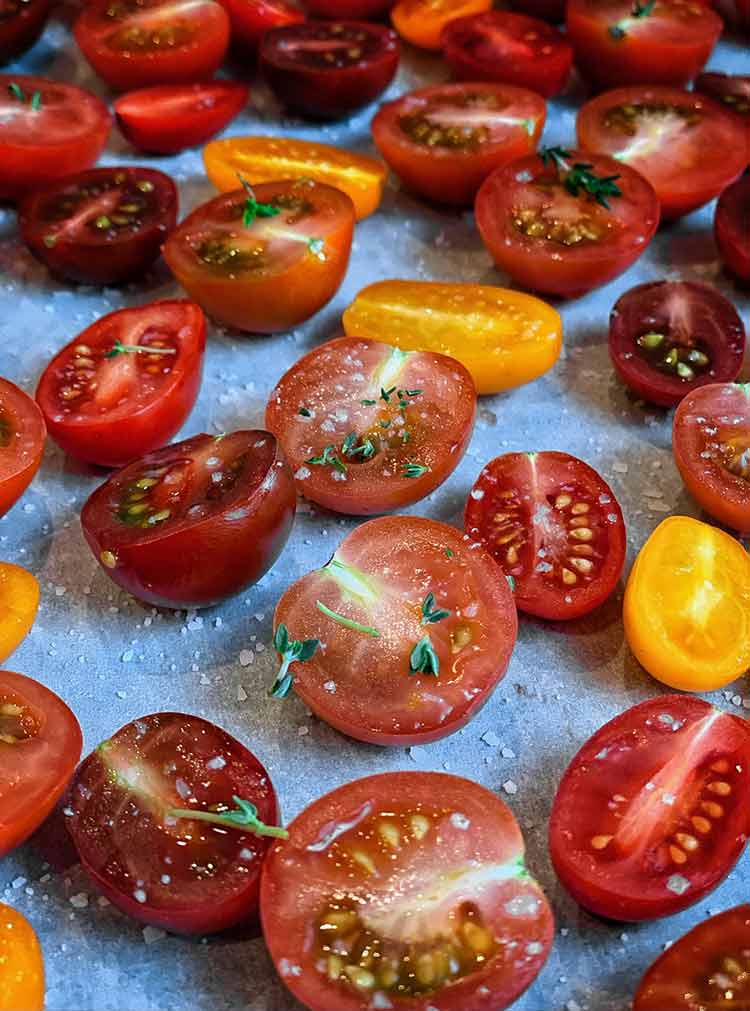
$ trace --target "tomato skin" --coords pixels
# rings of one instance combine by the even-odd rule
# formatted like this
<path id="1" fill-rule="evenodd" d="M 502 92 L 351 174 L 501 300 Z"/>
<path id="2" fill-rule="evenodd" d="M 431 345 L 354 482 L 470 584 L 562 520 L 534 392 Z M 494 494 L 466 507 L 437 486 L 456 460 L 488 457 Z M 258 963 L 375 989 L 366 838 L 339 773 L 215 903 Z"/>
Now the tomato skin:
<path id="1" fill-rule="evenodd" d="M 443 47 L 441 37 L 443 29 L 449 22 L 458 18 L 487 11 L 493 6 L 493 0 L 399 0 L 391 12 L 392 23 L 401 37 L 415 46 L 429 50 L 438 51 Z"/>
<path id="2" fill-rule="evenodd" d="M 374 20 L 383 16 L 393 7 L 395 0 L 304 0 L 304 4 L 309 13 L 317 18 L 369 20 Z"/>
<path id="3" fill-rule="evenodd" d="M 7 11 L 0 8 L 0 65 L 8 62 L 23 53 L 35 43 L 43 31 L 49 15 L 52 0 L 31 0 L 18 6 L 15 13 L 11 13 L 12 0 Z"/>
<path id="4" fill-rule="evenodd" d="M 46 430 L 42 414 L 35 402 L 23 391 L 8 380 L 0 378 L 0 422 L 10 423 L 12 431 L 7 437 L 9 441 L 4 446 L 5 438 L 0 430 L 0 516 L 4 516 L 12 507 L 30 484 L 40 465 L 45 444 Z"/>
<path id="5" fill-rule="evenodd" d="M 22 914 L 4 903 L 0 903 L 0 965 L 4 966 L 0 980 L 0 1011 L 15 1011 L 21 1007 L 24 1011 L 43 1011 L 45 994 L 44 967 L 42 952 L 34 930 Z"/>
<path id="6" fill-rule="evenodd" d="M 290 24 L 302 23 L 305 19 L 305 14 L 296 5 L 285 0 L 220 0 L 228 13 L 231 25 L 231 40 L 233 46 L 250 54 L 256 53 L 264 35 L 270 29 Z"/>
<path id="7" fill-rule="evenodd" d="M 24 639 L 32 627 L 38 609 L 40 594 L 39 585 L 36 579 L 31 573 L 19 566 L 5 562 L 0 562 L 0 604 L 2 616 L 0 620 L 0 663 L 4 663 Z"/>
<path id="8" fill-rule="evenodd" d="M 723 263 L 734 276 L 745 282 L 750 281 L 750 181 L 746 175 L 725 189 L 720 196 L 716 208 L 714 222 L 715 238 Z"/>

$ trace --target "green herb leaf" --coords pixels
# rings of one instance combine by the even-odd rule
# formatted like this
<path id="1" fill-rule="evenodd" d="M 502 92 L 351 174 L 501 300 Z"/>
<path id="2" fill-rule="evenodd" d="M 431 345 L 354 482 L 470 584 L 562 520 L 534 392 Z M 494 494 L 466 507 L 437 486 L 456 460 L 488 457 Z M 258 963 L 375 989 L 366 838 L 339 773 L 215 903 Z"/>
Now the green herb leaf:
<path id="1" fill-rule="evenodd" d="M 511 575 L 506 575 L 506 579 L 510 588 L 511 592 L 515 592 L 516 582 L 515 578 Z"/>
<path id="2" fill-rule="evenodd" d="M 320 259 L 325 259 L 324 250 L 325 244 L 323 238 L 308 238 L 308 250 Z"/>
<path id="3" fill-rule="evenodd" d="M 301 407 L 298 412 L 299 415 L 307 418 L 312 417 L 311 411 L 305 407 Z"/>
<path id="4" fill-rule="evenodd" d="M 352 630 L 357 631 L 374 638 L 378 638 L 382 635 L 376 628 L 359 623 L 340 614 L 332 610 L 319 600 L 316 603 L 317 608 L 325 615 L 343 626 Z"/>
<path id="5" fill-rule="evenodd" d="M 33 93 L 30 104 L 31 109 L 36 112 L 40 110 L 42 102 L 42 96 L 40 90 Z"/>
<path id="6" fill-rule="evenodd" d="M 596 202 L 609 209 L 608 198 L 622 196 L 622 192 L 616 184 L 619 175 L 601 177 L 590 171 L 594 167 L 589 163 L 575 163 L 571 166 L 567 160 L 571 156 L 570 152 L 561 147 L 543 148 L 540 152 L 540 157 L 544 165 L 554 164 L 558 173 L 558 177 L 568 192 L 575 196 L 582 190 L 595 198 Z"/>
<path id="7" fill-rule="evenodd" d="M 337 447 L 332 444 L 325 447 L 323 451 L 320 455 L 307 459 L 306 462 L 313 465 L 331 466 L 340 473 L 347 474 L 347 466 L 339 458 L 337 454 Z"/>
<path id="8" fill-rule="evenodd" d="M 416 397 L 422 394 L 424 390 L 418 389 L 414 390 L 406 390 L 404 391 L 408 397 Z"/>
<path id="9" fill-rule="evenodd" d="M 363 399 L 365 400 L 361 400 L 361 405 L 369 407 L 377 405 L 375 400 L 367 399 Z"/>
<path id="10" fill-rule="evenodd" d="M 559 171 L 565 171 L 568 167 L 566 160 L 571 156 L 571 152 L 559 145 L 554 147 L 545 147 L 539 150 L 539 157 L 545 167 L 553 163 Z"/>
<path id="11" fill-rule="evenodd" d="M 282 209 L 272 204 L 264 204 L 257 201 L 253 187 L 239 172 L 238 177 L 243 188 L 248 196 L 244 206 L 242 219 L 244 227 L 249 227 L 255 222 L 256 218 L 267 218 L 279 215 Z"/>
<path id="12" fill-rule="evenodd" d="M 13 82 L 8 85 L 8 91 L 11 96 L 21 103 L 25 103 L 25 96 L 23 90 L 16 82 Z"/>
<path id="13" fill-rule="evenodd" d="M 290 665 L 295 662 L 303 662 L 312 659 L 320 645 L 320 640 L 316 639 L 300 640 L 291 639 L 286 625 L 282 623 L 277 628 L 274 634 L 273 644 L 280 657 L 282 662 L 269 694 L 276 698 L 283 698 L 288 695 L 293 685 L 293 676 L 289 671 Z"/>
<path id="14" fill-rule="evenodd" d="M 380 397 L 386 404 L 390 402 L 390 398 L 395 391 L 396 393 L 396 388 L 395 386 L 387 390 L 386 390 L 381 387 Z"/>
<path id="15" fill-rule="evenodd" d="M 439 660 L 430 640 L 429 635 L 425 635 L 417 644 L 412 651 L 410 657 L 410 674 L 422 673 L 437 676 L 439 673 Z"/>
<path id="16" fill-rule="evenodd" d="M 434 594 L 429 592 L 422 604 L 422 625 L 436 623 L 450 616 L 451 612 L 445 609 L 438 609 L 434 607 L 436 602 Z"/>
<path id="17" fill-rule="evenodd" d="M 258 817 L 257 807 L 250 802 L 235 795 L 231 798 L 236 806 L 232 811 L 220 812 L 201 810 L 169 808 L 166 812 L 167 816 L 174 818 L 183 818 L 207 822 L 251 832 L 258 836 L 288 839 L 289 835 L 288 831 L 282 827 L 265 825 Z"/>
<path id="18" fill-rule="evenodd" d="M 404 465 L 403 472 L 403 476 L 409 478 L 417 478 L 428 472 L 430 468 L 421 464 L 409 463 Z"/>
<path id="19" fill-rule="evenodd" d="M 375 455 L 376 449 L 374 444 L 369 438 L 365 438 L 360 445 L 356 445 L 359 437 L 356 432 L 352 432 L 347 436 L 342 444 L 342 451 L 345 456 L 349 457 L 360 456 L 365 460 L 371 459 Z"/>
<path id="20" fill-rule="evenodd" d="M 105 353 L 103 357 L 108 359 L 116 357 L 121 354 L 173 355 L 177 355 L 177 349 L 173 348 L 151 348 L 146 346 L 134 345 L 124 345 L 118 340 L 116 340 L 111 350 Z"/>
<path id="21" fill-rule="evenodd" d="M 452 549 L 448 548 L 445 549 L 445 554 L 448 559 L 450 559 L 454 557 L 454 553 Z"/>
<path id="22" fill-rule="evenodd" d="M 638 19 L 646 18 L 652 14 L 655 6 L 655 0 L 647 0 L 644 4 L 636 0 L 628 17 Z M 620 40 L 626 36 L 627 32 L 627 23 L 630 18 L 625 18 L 609 28 L 609 34 L 613 39 Z"/>

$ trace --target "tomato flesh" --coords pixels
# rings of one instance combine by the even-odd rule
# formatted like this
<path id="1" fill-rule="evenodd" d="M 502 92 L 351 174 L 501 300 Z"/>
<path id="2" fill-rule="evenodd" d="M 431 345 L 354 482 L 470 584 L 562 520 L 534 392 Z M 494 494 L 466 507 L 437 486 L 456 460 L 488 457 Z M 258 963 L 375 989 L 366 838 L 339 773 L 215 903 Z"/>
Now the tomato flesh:
<path id="1" fill-rule="evenodd" d="M 748 141 L 748 156 L 750 160 L 750 75 L 731 75 L 713 72 L 699 74 L 695 82 L 695 90 L 707 95 L 720 103 L 740 120 L 744 127 Z"/>
<path id="2" fill-rule="evenodd" d="M 714 222 L 714 232 L 716 241 L 722 260 L 729 271 L 740 280 L 746 282 L 750 282 L 750 180 L 746 177 L 742 177 L 722 192 L 717 203 Z"/>
<path id="3" fill-rule="evenodd" d="M 51 0 L 0 0 L 0 65 L 8 62 L 26 51 L 36 42 L 45 26 L 51 6 Z"/>
<path id="4" fill-rule="evenodd" d="M 38 581 L 31 573 L 19 566 L 5 562 L 0 562 L 0 637 L 0 663 L 4 663 L 26 637 L 34 622 L 39 604 L 40 592 Z"/>
<path id="5" fill-rule="evenodd" d="M 26 1011 L 43 1011 L 45 999 L 44 966 L 42 953 L 36 934 L 22 914 L 0 902 L 0 963 L 3 967 L 3 973 L 0 979 L 0 1007 L 4 1011 L 22 1007 Z"/>
<path id="6" fill-rule="evenodd" d="M 44 419 L 38 407 L 30 397 L 8 380 L 0 379 L 0 516 L 4 516 L 20 497 L 31 482 L 39 467 L 43 453 L 46 434 Z"/>
<path id="7" fill-rule="evenodd" d="M 295 4 L 282 0 L 220 0 L 230 17 L 232 46 L 253 55 L 257 52 L 264 34 L 270 29 L 286 25 L 299 23 L 305 20 L 304 12 Z"/>

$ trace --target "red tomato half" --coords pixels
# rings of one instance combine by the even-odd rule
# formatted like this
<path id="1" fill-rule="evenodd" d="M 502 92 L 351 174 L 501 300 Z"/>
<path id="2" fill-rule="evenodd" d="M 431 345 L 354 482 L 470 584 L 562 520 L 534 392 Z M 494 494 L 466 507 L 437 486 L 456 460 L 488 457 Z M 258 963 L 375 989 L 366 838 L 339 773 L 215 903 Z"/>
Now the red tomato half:
<path id="1" fill-rule="evenodd" d="M 0 0 L 0 66 L 24 52 L 34 44 L 40 35 L 46 23 L 51 5 L 51 0 Z"/>
<path id="2" fill-rule="evenodd" d="M 337 19 L 373 20 L 384 16 L 394 6 L 395 0 L 303 0 L 305 8 L 315 17 Z"/>
<path id="3" fill-rule="evenodd" d="M 750 75 L 729 75 L 721 73 L 710 72 L 700 74 L 695 82 L 695 90 L 707 95 L 720 103 L 740 120 L 744 126 L 748 142 L 748 155 L 750 159 Z"/>
<path id="4" fill-rule="evenodd" d="M 156 86 L 131 92 L 116 100 L 114 105 L 118 126 L 125 137 L 136 147 L 149 153 L 172 154 L 205 143 L 221 131 L 247 104 L 250 89 L 242 83 L 216 80 L 197 84 Z"/>
<path id="5" fill-rule="evenodd" d="M 546 97 L 552 97 L 562 90 L 566 83 L 572 66 L 573 52 L 571 45 L 556 29 L 544 22 L 526 15 L 495 10 L 450 21 L 442 31 L 442 40 L 445 57 L 455 78 L 467 81 L 488 80 L 526 87 Z"/>
<path id="6" fill-rule="evenodd" d="M 305 16 L 298 6 L 285 0 L 220 0 L 230 17 L 232 44 L 251 54 L 255 54 L 265 33 L 273 28 L 305 21 Z"/>
<path id="7" fill-rule="evenodd" d="M 742 126 L 734 115 L 712 100 L 701 95 L 672 88 L 643 86 L 616 89 L 602 94 L 583 105 L 577 116 L 577 131 L 580 145 L 584 150 L 609 155 L 638 171 L 651 182 L 659 199 L 663 220 L 677 218 L 705 204 L 741 174 L 748 161 L 747 140 Z"/>
<path id="8" fill-rule="evenodd" d="M 517 635 L 517 616 L 508 584 L 489 556 L 454 528 L 424 517 L 400 516 L 371 520 L 349 533 L 327 565 L 295 582 L 282 597 L 275 612 L 276 645 L 283 664 L 272 693 L 282 698 L 294 683 L 297 694 L 322 719 L 349 736 L 372 743 L 404 746 L 436 740 L 460 729 L 477 713 L 505 673 Z M 277 633 L 284 624 L 291 642 L 320 641 L 320 647 L 310 658 L 288 670 L 295 657 Z"/>
<path id="9" fill-rule="evenodd" d="M 716 289 L 701 283 L 685 281 L 658 281 L 639 285 L 629 290 L 618 299 L 610 315 L 609 352 L 615 369 L 624 383 L 644 400 L 664 406 L 674 406 L 689 392 L 706 384 L 733 381 L 740 373 L 745 347 L 745 333 L 743 325 L 733 305 Z"/>
<path id="10" fill-rule="evenodd" d="M 272 566 L 289 537 L 296 506 L 293 478 L 271 433 L 260 431 L 241 431 L 222 436 L 199 435 L 151 453 L 114 474 L 87 499 L 80 517 L 86 540 L 107 574 L 121 587 L 141 599 L 158 606 L 186 607 L 210 605 L 255 583 Z"/>
<path id="11" fill-rule="evenodd" d="M 111 125 L 111 117 L 105 105 L 96 97 L 83 89 L 38 77 L 19 75 L 0 75 L 0 200 L 14 200 L 26 193 L 60 178 L 86 169 L 95 163 L 106 143 Z"/>
<path id="12" fill-rule="evenodd" d="M 80 757 L 82 742 L 80 726 L 70 709 L 57 695 L 41 684 L 23 675 L 7 671 L 0 671 L 0 858 L 26 840 L 46 818 L 65 789 Z"/>
<path id="13" fill-rule="evenodd" d="M 481 184 L 494 169 L 533 151 L 540 136 L 546 119 L 546 103 L 539 95 L 526 89 L 495 83 L 459 83 L 433 86 L 416 90 L 381 106 L 372 123 L 373 138 L 382 155 L 407 187 L 430 200 L 455 205 L 470 205 Z"/>
<path id="14" fill-rule="evenodd" d="M 59 180 L 26 196 L 19 208 L 19 222 L 22 237 L 34 255 L 46 265 L 52 273 L 65 279 L 86 284 L 118 284 L 143 274 L 159 258 L 162 242 L 176 224 L 178 204 L 177 190 L 172 178 L 157 170 L 139 167 L 113 167 L 95 169 Z"/>
<path id="15" fill-rule="evenodd" d="M 220 728 L 200 718 L 176 713 L 157 713 L 130 722 L 97 748 L 81 765 L 70 788 L 67 825 L 83 865 L 95 884 L 114 905 L 138 920 L 178 932 L 207 933 L 222 930 L 257 912 L 261 867 L 270 839 L 221 821 L 221 815 L 238 808 L 237 798 L 253 805 L 263 826 L 276 827 L 279 816 L 277 798 L 267 770 L 247 748 Z"/>
<path id="16" fill-rule="evenodd" d="M 722 259 L 726 267 L 740 280 L 750 283 L 750 178 L 744 176 L 724 190 L 719 198 L 716 209 L 714 223 L 715 238 Z"/>
<path id="17" fill-rule="evenodd" d="M 52 438 L 70 455 L 100 466 L 119 467 L 165 444 L 180 429 L 194 405 L 200 384 L 207 323 L 200 307 L 188 301 L 163 301 L 111 313 L 90 326 L 53 358 L 40 379 L 36 395 Z"/>
<path id="18" fill-rule="evenodd" d="M 501 1011 L 514 1002 L 539 974 L 552 944 L 553 917 L 544 894 L 524 866 L 524 840 L 510 809 L 493 793 L 468 780 L 440 773 L 398 772 L 367 777 L 341 787 L 307 807 L 289 826 L 289 841 L 275 845 L 266 858 L 261 885 L 261 914 L 265 940 L 278 971 L 288 988 L 310 1011 L 354 1011 L 392 1007 L 410 1011 L 466 1011 Z"/>
<path id="19" fill-rule="evenodd" d="M 634 706 L 602 727 L 579 751 L 566 770 L 555 797 L 549 828 L 550 855 L 557 875 L 576 901 L 597 915 L 616 920 L 639 921 L 670 915 L 696 903 L 719 884 L 736 862 L 745 846 L 750 819 L 750 733 L 745 721 L 714 708 L 702 699 L 683 695 L 666 695 Z"/>
<path id="20" fill-rule="evenodd" d="M 229 44 L 230 22 L 224 7 L 214 0 L 88 0 L 74 25 L 74 34 L 81 51 L 93 68 L 114 90 L 125 90 L 164 84 L 183 84 L 210 79 L 221 64 Z"/>
<path id="21" fill-rule="evenodd" d="M 34 401 L 23 391 L 8 380 L 0 379 L 0 516 L 5 515 L 25 491 L 35 475 L 41 462 L 46 434 L 45 423 L 41 412 Z"/>

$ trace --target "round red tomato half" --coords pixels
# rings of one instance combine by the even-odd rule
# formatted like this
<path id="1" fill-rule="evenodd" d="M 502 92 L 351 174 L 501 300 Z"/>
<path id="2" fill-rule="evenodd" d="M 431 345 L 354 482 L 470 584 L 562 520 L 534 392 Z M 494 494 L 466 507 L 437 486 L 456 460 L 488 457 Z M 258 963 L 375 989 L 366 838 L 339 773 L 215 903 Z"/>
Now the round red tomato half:
<path id="1" fill-rule="evenodd" d="M 0 517 L 6 514 L 30 484 L 41 463 L 46 434 L 45 423 L 41 412 L 35 402 L 23 391 L 8 380 L 0 379 Z"/>
<path id="2" fill-rule="evenodd" d="M 247 104 L 250 89 L 242 83 L 216 80 L 197 84 L 175 85 L 162 85 L 130 92 L 115 101 L 114 108 L 120 130 L 133 146 L 148 153 L 171 154 L 205 143 L 221 131 Z"/>
<path id="3" fill-rule="evenodd" d="M 271 433 L 260 431 L 240 431 L 221 436 L 200 435 L 155 451 L 115 473 L 88 498 L 80 516 L 85 537 L 99 563 L 114 582 L 138 598 L 158 606 L 182 607 L 211 605 L 255 583 L 272 566 L 289 537 L 296 507 L 293 478 Z"/>
<path id="4" fill-rule="evenodd" d="M 528 15 L 495 10 L 450 21 L 442 31 L 442 40 L 445 57 L 455 77 L 466 81 L 487 80 L 501 82 L 528 88 L 546 97 L 552 97 L 562 90 L 566 83 L 572 66 L 573 52 L 571 45 L 554 27 Z"/>
<path id="5" fill-rule="evenodd" d="M 746 175 L 724 190 L 718 200 L 714 220 L 714 230 L 716 242 L 722 259 L 728 270 L 735 276 L 745 282 L 750 282 L 750 178 Z"/>
<path id="6" fill-rule="evenodd" d="M 443 355 L 424 352 L 406 352 L 375 341 L 343 337 L 321 345 L 299 360 L 282 378 L 271 395 L 266 412 L 266 427 L 276 435 L 295 476 L 298 491 L 310 500 L 335 511 L 353 515 L 368 515 L 405 507 L 425 497 L 445 481 L 459 463 L 471 437 L 476 409 L 476 393 L 470 374 L 458 361 Z"/>
<path id="7" fill-rule="evenodd" d="M 24 194 L 60 178 L 86 169 L 95 163 L 106 143 L 111 128 L 111 116 L 101 100 L 80 88 L 39 77 L 4 74 L 0 79 L 0 200 L 15 200 Z"/>
<path id="8" fill-rule="evenodd" d="M 611 489 L 593 468 L 567 453 L 551 452 L 511 453 L 495 458 L 484 468 L 468 497 L 465 512 L 465 528 L 468 536 L 484 545 L 506 575 L 513 579 L 518 610 L 547 619 L 564 620 L 581 617 L 600 605 L 614 590 L 624 565 L 626 545 L 623 515 Z"/>
<path id="9" fill-rule="evenodd" d="M 733 114 L 711 99 L 699 94 L 668 87 L 635 86 L 607 91 L 583 105 L 578 114 L 577 127 L 579 143 L 584 150 L 612 156 L 622 165 L 628 165 L 646 177 L 653 186 L 660 201 L 662 220 L 675 219 L 701 206 L 716 196 L 742 173 L 748 161 L 747 139 L 742 125 Z"/>
<path id="10" fill-rule="evenodd" d="M 65 790 L 80 758 L 82 743 L 81 729 L 73 713 L 57 695 L 40 683 L 26 676 L 8 671 L 0 671 L 0 858 L 25 841 L 43 822 Z"/>
<path id="11" fill-rule="evenodd" d="M 229 16 L 231 25 L 231 38 L 233 46 L 252 54 L 256 53 L 264 34 L 270 29 L 304 21 L 306 16 L 296 4 L 282 0 L 221 0 Z"/>
<path id="12" fill-rule="evenodd" d="M 229 44 L 230 20 L 222 4 L 213 0 L 88 0 L 74 25 L 74 36 L 83 54 L 98 75 L 114 90 L 125 90 L 155 85 L 191 83 L 210 79 L 223 60 Z"/>
<path id="13" fill-rule="evenodd" d="M 315 17 L 335 19 L 351 19 L 372 20 L 384 17 L 394 5 L 395 0 L 303 0 L 305 7 L 309 13 Z"/>
<path id="14" fill-rule="evenodd" d="M 53 274 L 74 282 L 102 285 L 123 283 L 145 273 L 159 256 L 162 242 L 176 224 L 178 197 L 176 186 L 171 178 L 158 170 L 136 167 L 96 168 L 62 179 L 27 196 L 19 207 L 19 221 L 22 238 L 34 255 L 46 265 Z"/>
<path id="15" fill-rule="evenodd" d="M 666 695 L 634 706 L 605 725 L 582 747 L 564 773 L 553 804 L 549 832 L 550 855 L 557 875 L 576 901 L 593 913 L 613 920 L 640 921 L 671 915 L 696 903 L 720 883 L 737 861 L 746 843 L 750 818 L 750 735 L 746 722 L 713 707 L 701 699 L 684 695 Z"/>
<path id="16" fill-rule="evenodd" d="M 92 464 L 117 468 L 163 445 L 179 430 L 194 405 L 200 384 L 206 332 L 206 320 L 200 307 L 188 301 L 164 301 L 118 311 L 101 318 L 60 351 L 43 372 L 36 394 L 51 436 L 66 453 Z"/>
<path id="17" fill-rule="evenodd" d="M 524 840 L 512 812 L 494 793 L 468 780 L 435 772 L 395 772 L 368 777 L 343 786 L 310 805 L 289 825 L 289 839 L 272 847 L 264 865 L 261 887 L 261 915 L 265 941 L 281 978 L 297 999 L 312 1011 L 362 1011 L 369 1008 L 399 1008 L 408 1011 L 466 1011 L 503 1011 L 537 978 L 552 945 L 553 919 L 546 897 L 524 866 Z"/>
<path id="18" fill-rule="evenodd" d="M 708 72 L 699 75 L 695 82 L 695 90 L 707 95 L 720 103 L 743 123 L 748 141 L 748 155 L 750 159 L 750 75 L 731 75 L 715 72 Z"/>
<path id="19" fill-rule="evenodd" d="M 95 884 L 113 904 L 134 918 L 178 933 L 207 933 L 225 929 L 257 913 L 261 865 L 272 836 L 280 834 L 278 803 L 268 772 L 248 749 L 220 728 L 199 717 L 167 712 L 146 716 L 129 723 L 96 748 L 80 766 L 70 787 L 66 823 L 83 865 Z"/>
<path id="20" fill-rule="evenodd" d="M 425 744 L 459 730 L 480 709 L 505 673 L 517 635 L 517 615 L 508 583 L 489 556 L 454 528 L 424 517 L 400 516 L 370 520 L 347 535 L 328 564 L 296 581 L 280 599 L 275 615 L 275 645 L 282 664 L 271 694 L 283 698 L 293 685 L 299 697 L 322 719 L 350 737 L 383 745 Z"/>
<path id="21" fill-rule="evenodd" d="M 445 204 L 470 205 L 483 181 L 493 170 L 534 150 L 546 120 L 546 103 L 537 93 L 509 85 L 479 82 L 438 85 L 417 90 L 381 106 L 372 123 L 373 138 L 382 155 L 408 188 L 430 200 Z"/>
<path id="22" fill-rule="evenodd" d="M 665 1007 L 673 1011 L 739 1011 L 750 1006 L 750 905 L 745 904 L 716 915 L 702 922 L 672 944 L 649 968 L 640 983 L 633 1005 L 633 1011 L 662 1011 Z"/>
<path id="23" fill-rule="evenodd" d="M 39 37 L 47 21 L 52 0 L 0 0 L 0 64 L 4 64 L 24 52 L 34 44 Z"/>
<path id="24" fill-rule="evenodd" d="M 657 281 L 636 286 L 620 297 L 613 308 L 610 318 L 609 351 L 615 369 L 623 382 L 636 394 L 649 402 L 664 406 L 675 406 L 685 395 L 701 386 L 734 380 L 739 375 L 745 348 L 745 333 L 743 325 L 733 305 L 717 290 L 702 283 L 683 281 Z"/>
<path id="25" fill-rule="evenodd" d="M 313 118 L 333 119 L 349 115 L 373 101 L 391 82 L 398 66 L 400 50 L 397 34 L 388 27 L 361 21 L 337 21 L 333 22 L 312 22 L 273 29 L 264 35 L 260 50 L 260 61 L 263 74 L 280 101 L 293 112 Z"/>

